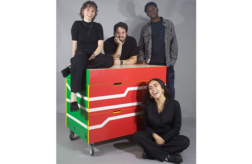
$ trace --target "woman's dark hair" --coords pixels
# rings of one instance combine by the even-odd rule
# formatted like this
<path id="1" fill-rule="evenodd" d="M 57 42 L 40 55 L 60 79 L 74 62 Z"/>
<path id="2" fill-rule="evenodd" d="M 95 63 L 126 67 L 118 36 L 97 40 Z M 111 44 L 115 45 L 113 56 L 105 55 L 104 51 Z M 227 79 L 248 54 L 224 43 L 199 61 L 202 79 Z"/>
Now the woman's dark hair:
<path id="1" fill-rule="evenodd" d="M 83 10 L 88 7 L 94 7 L 95 9 L 95 14 L 93 18 L 92 19 L 93 22 L 96 17 L 98 12 L 98 8 L 95 2 L 91 1 L 86 1 L 82 6 L 80 10 L 80 13 L 79 14 L 83 20 L 84 16 L 82 10 Z"/>
<path id="2" fill-rule="evenodd" d="M 128 27 L 126 23 L 120 22 L 114 25 L 114 33 L 115 33 L 118 27 L 124 28 L 126 30 L 126 34 L 128 30 Z"/>
<path id="3" fill-rule="evenodd" d="M 148 6 L 153 5 L 156 7 L 157 7 L 157 4 L 153 2 L 150 2 L 146 4 L 145 7 L 144 11 L 146 12 Z"/>
<path id="4" fill-rule="evenodd" d="M 166 87 L 163 81 L 157 78 L 154 78 L 150 80 L 147 85 L 147 90 L 144 96 L 143 103 L 143 109 L 145 109 L 146 105 L 148 105 L 150 102 L 155 101 L 153 97 L 152 99 L 151 96 L 149 92 L 149 88 L 148 87 L 150 82 L 152 81 L 156 81 L 160 84 L 162 89 L 164 89 L 164 95 L 167 99 L 168 98 L 172 99 L 171 93 L 169 88 L 168 90 L 168 87 Z"/>

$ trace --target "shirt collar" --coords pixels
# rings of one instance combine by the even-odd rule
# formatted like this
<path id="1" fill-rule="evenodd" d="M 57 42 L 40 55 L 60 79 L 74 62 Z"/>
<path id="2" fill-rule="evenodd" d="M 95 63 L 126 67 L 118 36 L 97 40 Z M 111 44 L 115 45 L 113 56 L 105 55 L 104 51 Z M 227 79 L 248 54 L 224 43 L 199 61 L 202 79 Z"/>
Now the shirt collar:
<path id="1" fill-rule="evenodd" d="M 165 25 L 166 24 L 163 18 L 164 17 L 160 17 L 161 21 L 163 21 L 163 25 Z M 149 27 L 151 24 L 151 19 L 148 23 Z"/>

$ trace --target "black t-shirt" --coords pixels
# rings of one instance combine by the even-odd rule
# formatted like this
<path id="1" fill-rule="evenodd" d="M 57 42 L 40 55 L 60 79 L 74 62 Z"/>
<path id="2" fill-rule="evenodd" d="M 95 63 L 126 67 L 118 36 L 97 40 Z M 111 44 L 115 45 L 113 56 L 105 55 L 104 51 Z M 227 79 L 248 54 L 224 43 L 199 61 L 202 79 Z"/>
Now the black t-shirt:
<path id="1" fill-rule="evenodd" d="M 72 26 L 71 32 L 72 36 L 72 40 L 77 40 L 77 51 L 83 51 L 90 55 L 91 54 L 95 51 L 98 46 L 98 40 L 102 40 L 104 39 L 103 34 L 103 29 L 101 24 L 95 22 L 89 23 L 85 22 L 86 25 L 84 29 L 84 22 L 83 20 L 81 21 L 75 21 Z M 89 32 L 89 35 L 86 33 Z M 92 23 L 92 27 L 91 25 Z M 91 28 L 91 30 L 89 29 Z M 90 30 L 90 33 L 89 31 Z"/>
<path id="2" fill-rule="evenodd" d="M 152 36 L 152 51 L 151 62 L 153 62 L 163 64 L 165 65 L 166 61 L 165 63 L 165 27 L 163 25 L 163 20 L 161 17 L 161 20 L 157 22 L 151 22 Z"/>
<path id="3" fill-rule="evenodd" d="M 127 36 L 125 42 L 122 47 L 122 51 L 121 55 L 120 60 L 126 60 L 128 59 L 132 56 L 134 56 L 138 54 L 137 43 L 135 39 L 136 38 L 130 37 L 132 36 Z M 105 54 L 114 54 L 116 52 L 118 45 L 114 40 L 114 36 L 109 38 L 104 42 L 104 50 Z"/>

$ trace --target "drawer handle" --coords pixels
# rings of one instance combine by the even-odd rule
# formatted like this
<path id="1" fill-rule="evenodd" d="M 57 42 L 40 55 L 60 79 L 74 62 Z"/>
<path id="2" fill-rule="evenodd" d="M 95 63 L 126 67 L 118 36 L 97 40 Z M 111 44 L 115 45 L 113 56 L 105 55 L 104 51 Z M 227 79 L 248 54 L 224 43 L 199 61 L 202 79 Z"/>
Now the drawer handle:
<path id="1" fill-rule="evenodd" d="M 122 83 L 114 83 L 114 85 L 122 85 Z"/>
<path id="2" fill-rule="evenodd" d="M 120 110 L 116 110 L 118 111 L 113 111 L 113 113 L 120 113 L 122 111 Z"/>

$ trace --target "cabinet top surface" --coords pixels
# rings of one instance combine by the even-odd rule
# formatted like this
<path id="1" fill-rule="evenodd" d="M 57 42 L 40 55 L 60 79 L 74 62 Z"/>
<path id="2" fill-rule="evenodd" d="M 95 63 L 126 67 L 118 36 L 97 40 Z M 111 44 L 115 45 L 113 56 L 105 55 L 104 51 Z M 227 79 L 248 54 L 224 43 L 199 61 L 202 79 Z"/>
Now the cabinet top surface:
<path id="1" fill-rule="evenodd" d="M 100 68 L 103 69 L 113 69 L 128 68 L 139 68 L 148 67 L 146 68 L 151 67 L 164 67 L 160 65 L 113 65 L 112 67 L 108 68 Z M 90 69 L 88 70 L 92 70 L 94 69 Z M 96 69 L 94 70 L 98 70 L 100 69 Z"/>

